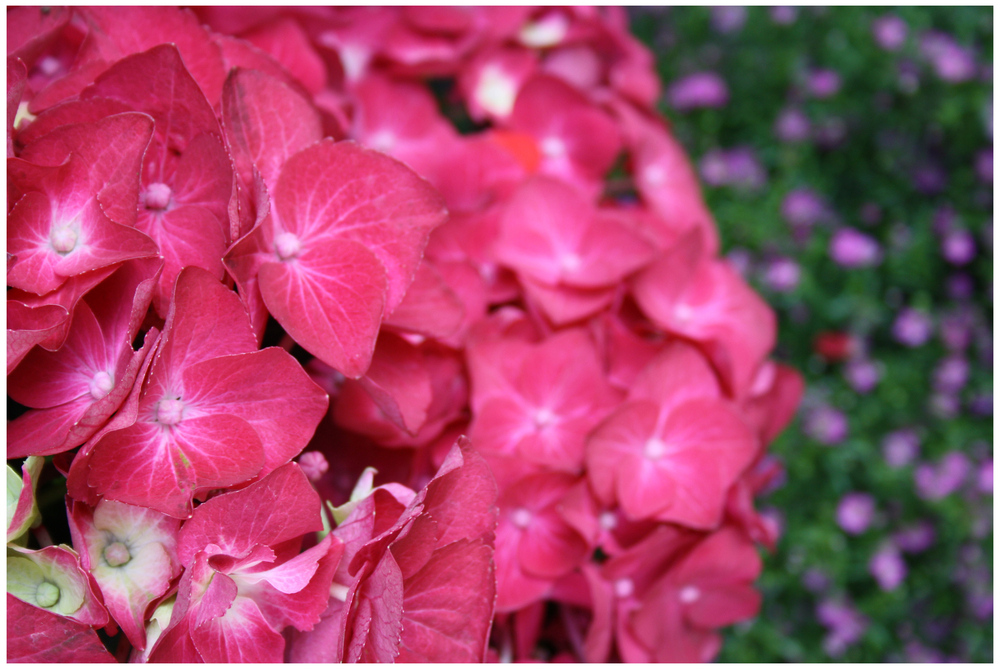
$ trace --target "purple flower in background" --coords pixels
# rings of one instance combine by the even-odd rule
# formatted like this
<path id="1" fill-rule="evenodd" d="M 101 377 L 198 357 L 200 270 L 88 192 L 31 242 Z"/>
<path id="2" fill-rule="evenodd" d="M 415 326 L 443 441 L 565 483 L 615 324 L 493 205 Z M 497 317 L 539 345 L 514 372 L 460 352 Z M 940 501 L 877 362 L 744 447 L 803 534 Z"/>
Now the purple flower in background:
<path id="1" fill-rule="evenodd" d="M 670 104 L 676 109 L 683 112 L 699 108 L 718 108 L 724 106 L 729 101 L 729 91 L 725 82 L 716 72 L 695 72 L 674 82 L 668 89 L 667 96 Z"/>
<path id="2" fill-rule="evenodd" d="M 825 572 L 815 567 L 811 567 L 805 571 L 802 577 L 803 586 L 809 591 L 813 593 L 819 593 L 826 590 L 831 584 L 830 579 Z"/>
<path id="3" fill-rule="evenodd" d="M 919 553 L 924 551 L 931 547 L 935 541 L 936 535 L 933 525 L 927 521 L 921 521 L 916 524 L 904 528 L 893 534 L 892 539 L 897 548 L 908 553 Z"/>
<path id="4" fill-rule="evenodd" d="M 912 641 L 907 643 L 905 650 L 907 662 L 914 663 L 936 664 L 944 662 L 944 655 L 940 651 L 923 645 L 916 641 Z"/>
<path id="5" fill-rule="evenodd" d="M 847 494 L 840 500 L 836 512 L 836 519 L 839 526 L 848 534 L 857 535 L 864 533 L 868 528 L 873 518 L 875 510 L 875 500 L 870 494 L 853 492 Z"/>
<path id="6" fill-rule="evenodd" d="M 767 286 L 776 292 L 791 292 L 797 287 L 801 276 L 801 269 L 798 263 L 792 258 L 781 256 L 768 261 L 764 269 L 763 279 Z"/>
<path id="7" fill-rule="evenodd" d="M 947 420 L 957 417 L 960 412 L 961 405 L 959 397 L 953 394 L 936 392 L 928 400 L 928 409 L 931 414 L 936 417 Z"/>
<path id="8" fill-rule="evenodd" d="M 977 592 L 969 593 L 967 597 L 967 602 L 974 617 L 982 621 L 992 618 L 993 612 L 993 596 L 992 591 L 988 592 Z"/>
<path id="9" fill-rule="evenodd" d="M 920 447 L 920 441 L 916 432 L 911 429 L 901 429 L 890 433 L 883 439 L 882 446 L 883 457 L 891 468 L 900 468 L 910 463 L 917 457 Z"/>
<path id="10" fill-rule="evenodd" d="M 941 360 L 934 372 L 933 379 L 933 388 L 939 392 L 946 393 L 958 393 L 967 383 L 970 371 L 969 364 L 965 357 L 960 355 L 951 355 Z"/>
<path id="11" fill-rule="evenodd" d="M 878 383 L 881 377 L 881 372 L 878 365 L 869 359 L 861 358 L 849 361 L 844 368 L 844 375 L 851 387 L 859 394 L 866 394 L 872 391 Z"/>
<path id="12" fill-rule="evenodd" d="M 953 229 L 945 234 L 941 242 L 941 252 L 946 261 L 954 265 L 962 266 L 969 263 L 975 256 L 976 252 L 975 241 L 972 234 L 969 231 L 961 229 Z"/>
<path id="13" fill-rule="evenodd" d="M 788 223 L 794 226 L 811 226 L 824 219 L 827 214 L 827 208 L 822 199 L 813 191 L 809 189 L 796 189 L 787 194 L 782 203 L 781 212 Z"/>
<path id="14" fill-rule="evenodd" d="M 920 48 L 922 53 L 931 63 L 937 75 L 943 80 L 950 83 L 958 83 L 966 81 L 974 77 L 976 73 L 976 63 L 972 51 L 957 44 L 951 36 L 940 32 L 928 32 L 923 35 L 920 42 Z"/>
<path id="15" fill-rule="evenodd" d="M 974 281 L 970 275 L 964 273 L 960 273 L 949 276 L 946 282 L 946 292 L 950 300 L 957 301 L 964 301 L 969 299 L 973 296 L 975 289 Z"/>
<path id="16" fill-rule="evenodd" d="M 932 229 L 935 234 L 942 236 L 953 230 L 958 220 L 958 214 L 951 204 L 946 204 L 937 208 L 934 212 L 932 219 Z"/>
<path id="17" fill-rule="evenodd" d="M 744 277 L 748 276 L 753 266 L 753 254 L 747 249 L 738 247 L 732 249 L 726 256 L 727 261 L 740 275 Z"/>
<path id="18" fill-rule="evenodd" d="M 797 142 L 801 142 L 809 139 L 811 132 L 811 123 L 808 117 L 801 109 L 794 107 L 788 107 L 781 111 L 775 122 L 774 132 L 780 141 L 792 143 Z"/>
<path id="19" fill-rule="evenodd" d="M 779 25 L 790 25 L 796 21 L 798 14 L 798 8 L 791 6 L 772 6 L 769 11 L 771 19 L 773 22 Z"/>
<path id="20" fill-rule="evenodd" d="M 716 31 L 723 34 L 729 34 L 734 33 L 742 29 L 747 19 L 747 11 L 746 7 L 738 6 L 722 6 L 712 7 L 711 12 L 711 24 Z"/>
<path id="21" fill-rule="evenodd" d="M 844 227 L 836 231 L 830 241 L 829 252 L 832 259 L 840 265 L 847 268 L 858 268 L 874 266 L 880 263 L 882 258 L 882 252 L 879 243 L 873 238 L 852 228 Z"/>
<path id="22" fill-rule="evenodd" d="M 993 460 L 991 458 L 980 464 L 977 473 L 977 487 L 981 492 L 992 495 L 993 493 Z"/>
<path id="23" fill-rule="evenodd" d="M 844 413 L 827 405 L 823 405 L 809 412 L 804 421 L 803 429 L 807 435 L 825 445 L 830 446 L 840 444 L 848 435 L 848 420 Z"/>
<path id="24" fill-rule="evenodd" d="M 936 466 L 926 463 L 919 466 L 914 473 L 917 494 L 924 499 L 933 500 L 939 500 L 951 494 L 961 486 L 970 472 L 971 466 L 967 457 L 959 451 L 952 451 L 943 457 Z"/>
<path id="25" fill-rule="evenodd" d="M 908 32 L 908 27 L 905 21 L 901 18 L 895 15 L 885 15 L 873 21 L 872 26 L 873 34 L 878 45 L 885 50 L 890 51 L 897 51 L 905 42 Z"/>
<path id="26" fill-rule="evenodd" d="M 993 400 L 992 393 L 986 393 L 984 394 L 976 395 L 971 400 L 969 406 L 970 411 L 975 415 L 980 416 L 993 416 Z"/>
<path id="27" fill-rule="evenodd" d="M 891 591 L 897 588 L 904 580 L 907 572 L 907 568 L 898 549 L 892 543 L 887 543 L 876 552 L 869 562 L 868 566 L 869 572 L 875 579 L 883 591 Z"/>
<path id="28" fill-rule="evenodd" d="M 828 599 L 823 601 L 817 606 L 816 615 L 819 622 L 829 629 L 828 633 L 823 642 L 824 650 L 832 657 L 836 658 L 841 656 L 849 646 L 858 641 L 863 635 L 869 624 L 867 618 L 853 608 L 847 601 Z"/>
<path id="29" fill-rule="evenodd" d="M 913 348 L 921 346 L 927 342 L 931 335 L 933 328 L 933 324 L 930 317 L 924 312 L 910 308 L 905 308 L 899 314 L 893 324 L 892 333 L 895 339 L 906 346 Z"/>
<path id="30" fill-rule="evenodd" d="M 721 186 L 726 185 L 751 190 L 757 190 L 765 185 L 767 177 L 766 173 L 752 148 L 748 147 L 737 147 L 729 150 L 715 149 L 708 152 L 703 156 L 700 162 L 700 172 L 706 183 L 712 186 Z"/>
<path id="31" fill-rule="evenodd" d="M 807 89 L 812 96 L 820 99 L 829 97 L 835 94 L 839 91 L 841 84 L 841 79 L 839 74 L 835 71 L 831 69 L 817 69 L 809 72 L 807 76 Z"/>
<path id="32" fill-rule="evenodd" d="M 919 67 L 909 59 L 901 59 L 898 64 L 898 82 L 900 89 L 905 93 L 913 95 L 919 89 L 920 77 Z"/>
<path id="33" fill-rule="evenodd" d="M 913 175 L 914 185 L 919 192 L 925 195 L 935 195 L 943 191 L 947 183 L 947 176 L 944 170 L 940 165 L 927 163 L 921 166 L 916 169 Z"/>
<path id="34" fill-rule="evenodd" d="M 972 339 L 973 317 L 972 312 L 966 309 L 960 309 L 948 313 L 942 317 L 939 327 L 940 337 L 946 348 L 952 351 L 962 351 L 970 345 Z"/>
<path id="35" fill-rule="evenodd" d="M 975 167 L 977 175 L 981 181 L 988 184 L 992 184 L 993 180 L 993 152 L 992 147 L 982 150 L 977 153 L 975 163 Z"/>

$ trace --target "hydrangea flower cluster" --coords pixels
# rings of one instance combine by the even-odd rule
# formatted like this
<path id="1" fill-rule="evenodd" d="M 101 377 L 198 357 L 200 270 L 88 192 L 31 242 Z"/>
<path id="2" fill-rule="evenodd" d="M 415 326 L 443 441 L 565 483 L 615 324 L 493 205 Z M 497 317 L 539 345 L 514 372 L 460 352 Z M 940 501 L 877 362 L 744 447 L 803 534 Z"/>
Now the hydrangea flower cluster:
<path id="1" fill-rule="evenodd" d="M 757 543 L 774 547 L 779 527 L 754 509 L 753 497 L 781 474 L 765 448 L 793 415 L 803 389 L 797 373 L 767 358 L 776 341 L 774 314 L 724 259 L 694 171 L 654 105 L 660 93 L 650 54 L 629 35 L 622 10 L 543 8 L 21 8 L 8 12 L 8 393 L 23 410 L 9 425 L 8 466 L 8 660 L 256 661 L 710 660 L 720 648 L 719 628 L 756 615 Z M 69 543 L 54 545 L 35 500 L 40 482 L 65 478 Z"/>

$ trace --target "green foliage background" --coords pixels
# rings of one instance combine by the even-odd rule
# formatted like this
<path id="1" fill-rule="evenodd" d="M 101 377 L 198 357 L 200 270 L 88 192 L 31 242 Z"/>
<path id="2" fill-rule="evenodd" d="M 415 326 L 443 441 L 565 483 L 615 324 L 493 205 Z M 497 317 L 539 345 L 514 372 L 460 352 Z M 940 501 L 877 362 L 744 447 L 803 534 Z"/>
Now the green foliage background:
<path id="1" fill-rule="evenodd" d="M 711 149 L 750 146 L 768 172 L 767 186 L 757 191 L 706 187 L 706 198 L 721 231 L 724 253 L 739 247 L 760 256 L 778 254 L 793 257 L 803 268 L 797 289 L 778 295 L 751 275 L 751 281 L 779 312 L 779 357 L 805 374 L 808 399 L 820 399 L 848 413 L 850 432 L 844 444 L 828 448 L 806 437 L 798 419 L 771 447 L 787 463 L 787 483 L 760 503 L 782 510 L 786 532 L 759 582 L 765 602 L 757 619 L 729 630 L 720 661 L 828 661 L 823 645 L 826 629 L 816 621 L 815 607 L 824 596 L 846 596 L 870 623 L 864 636 L 837 660 L 852 662 L 914 660 L 913 643 L 963 661 L 993 661 L 992 621 L 974 618 L 957 573 L 977 566 L 991 576 L 979 586 L 992 593 L 992 496 L 975 492 L 971 483 L 943 500 L 928 502 L 915 493 L 912 465 L 893 470 L 884 461 L 879 444 L 890 430 L 914 426 L 922 436 L 920 461 L 935 463 L 946 451 L 961 450 L 976 464 L 992 457 L 993 416 L 973 416 L 967 408 L 971 396 L 992 393 L 992 183 L 983 183 L 974 170 L 977 152 L 992 147 L 986 120 L 992 115 L 992 74 L 956 84 L 941 81 L 920 53 L 919 36 L 928 29 L 950 33 L 959 44 L 975 49 L 980 66 L 992 64 L 993 16 L 992 7 L 800 8 L 792 25 L 778 25 L 764 7 L 749 8 L 744 27 L 727 35 L 713 29 L 710 8 L 634 9 L 632 30 L 653 49 L 665 85 L 694 70 L 719 72 L 729 86 L 730 100 L 725 107 L 682 113 L 663 107 L 695 163 Z M 942 205 L 954 208 L 960 225 L 974 232 L 979 255 L 966 269 L 977 286 L 971 302 L 988 330 L 967 352 L 973 370 L 957 418 L 941 418 L 928 408 L 933 370 L 947 352 L 938 338 L 914 350 L 894 342 L 890 327 L 901 306 L 916 306 L 938 316 L 952 305 L 944 285 L 954 270 L 943 260 L 931 220 Z M 827 200 L 840 222 L 878 238 L 887 256 L 875 268 L 847 270 L 832 262 L 827 249 L 833 226 L 818 229 L 804 246 L 795 244 L 779 209 L 786 194 L 795 188 L 811 188 Z M 900 588 L 883 593 L 867 570 L 868 560 L 892 531 L 921 519 L 931 520 L 938 536 L 933 547 L 924 553 L 904 556 L 909 572 Z M 858 395 L 843 379 L 840 365 L 829 365 L 812 351 L 816 334 L 830 330 L 851 332 L 867 340 L 870 357 L 883 365 L 882 381 L 870 395 Z M 839 118 L 846 126 L 846 137 L 837 148 L 820 148 L 815 142 L 784 144 L 775 138 L 774 119 L 794 98 L 815 126 Z M 847 536 L 835 523 L 834 513 L 841 496 L 855 489 L 875 496 L 878 510 L 873 527 L 860 536 Z M 906 45 L 896 54 L 879 48 L 872 36 L 871 20 L 891 11 L 910 25 Z M 840 92 L 826 100 L 797 95 L 808 68 L 831 68 L 842 76 Z M 943 192 L 926 196 L 914 186 L 913 170 L 924 162 L 939 165 L 948 177 Z M 808 591 L 801 577 L 810 568 L 820 568 L 832 582 L 825 595 Z M 910 93 L 898 81 L 902 60 L 914 63 L 920 84 Z M 867 202 L 882 208 L 881 221 L 863 225 L 859 212 Z M 907 242 L 899 242 L 900 229 L 909 231 Z"/>

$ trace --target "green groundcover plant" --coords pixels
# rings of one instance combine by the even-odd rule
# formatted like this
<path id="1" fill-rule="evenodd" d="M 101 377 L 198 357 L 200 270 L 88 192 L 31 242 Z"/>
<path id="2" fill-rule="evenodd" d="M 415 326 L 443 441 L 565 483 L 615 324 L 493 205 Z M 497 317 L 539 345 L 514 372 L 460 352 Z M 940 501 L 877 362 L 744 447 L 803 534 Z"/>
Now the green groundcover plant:
<path id="1" fill-rule="evenodd" d="M 696 161 L 727 255 L 779 311 L 778 357 L 805 372 L 807 390 L 797 421 L 773 446 L 787 467 L 787 479 L 765 501 L 779 511 L 784 533 L 776 551 L 765 556 L 761 615 L 728 631 L 721 661 L 992 661 L 993 218 L 993 10 L 989 8 L 724 8 L 635 9 L 633 30 L 654 49 L 667 92 L 662 103 L 677 135 Z"/>

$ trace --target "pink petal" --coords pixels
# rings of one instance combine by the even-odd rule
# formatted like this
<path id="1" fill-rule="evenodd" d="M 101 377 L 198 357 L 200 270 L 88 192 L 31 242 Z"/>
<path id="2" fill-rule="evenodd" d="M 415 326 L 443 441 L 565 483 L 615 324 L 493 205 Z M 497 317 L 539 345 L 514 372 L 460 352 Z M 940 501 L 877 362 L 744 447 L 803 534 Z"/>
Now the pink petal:
<path id="1" fill-rule="evenodd" d="M 388 292 L 385 304 L 386 314 L 394 310 L 411 284 L 431 230 L 442 222 L 446 215 L 440 195 L 428 184 L 403 164 L 350 142 L 321 141 L 290 158 L 284 166 L 274 196 L 275 206 L 282 226 L 305 241 L 327 236 L 359 242 L 373 252 L 385 268 L 388 280 Z"/>
<path id="2" fill-rule="evenodd" d="M 179 555 L 182 563 L 188 565 L 196 552 L 210 544 L 218 545 L 228 555 L 242 555 L 255 545 L 273 546 L 285 541 L 322 529 L 319 513 L 320 499 L 296 464 L 290 463 L 279 468 L 260 481 L 244 489 L 216 496 L 199 506 L 190 520 L 183 526 L 179 539 Z"/>
<path id="3" fill-rule="evenodd" d="M 243 34 L 243 38 L 271 56 L 285 67 L 311 94 L 315 95 L 323 89 L 327 82 L 326 68 L 321 58 L 312 47 L 308 36 L 294 19 L 281 18 L 276 21 L 267 23 L 253 31 Z"/>
<path id="4" fill-rule="evenodd" d="M 270 313 L 302 347 L 347 376 L 358 379 L 369 366 L 382 316 L 387 284 L 385 270 L 378 259 L 368 248 L 357 242 L 339 239 L 319 239 L 309 243 L 300 257 L 288 262 L 269 262 L 260 267 L 259 278 L 261 294 Z"/>
<path id="5" fill-rule="evenodd" d="M 249 184 L 255 167 L 270 190 L 276 187 L 282 167 L 291 156 L 311 145 L 323 136 L 319 117 L 311 103 L 284 83 L 260 71 L 237 68 L 230 73 L 226 81 L 222 99 L 222 116 L 238 173 L 245 184 Z"/>
<path id="6" fill-rule="evenodd" d="M 113 663 L 115 659 L 105 648 L 92 627 L 25 603 L 8 593 L 7 598 L 7 661 L 30 663 Z"/>
<path id="7" fill-rule="evenodd" d="M 326 411 L 328 403 L 326 395 L 306 374 L 292 356 L 280 348 L 273 347 L 259 351 L 215 358 L 189 366 L 183 373 L 184 401 L 201 411 L 237 416 L 251 425 L 261 440 L 265 455 L 264 474 L 288 462 L 305 447 Z"/>
<path id="8" fill-rule="evenodd" d="M 245 597 L 237 597 L 224 615 L 206 621 L 191 631 L 191 638 L 198 651 L 206 662 L 239 662 L 274 663 L 283 661 L 285 641 L 280 634 L 272 630 L 253 601 Z"/>
<path id="9" fill-rule="evenodd" d="M 165 428 L 157 423 L 137 423 L 125 429 L 109 432 L 95 446 L 89 464 L 88 484 L 109 498 L 154 509 L 174 517 L 183 518 L 191 515 L 191 499 L 198 491 L 231 485 L 250 479 L 259 472 L 265 461 L 259 438 L 253 428 L 242 419 L 229 415 L 209 415 L 190 418 L 171 428 Z"/>

